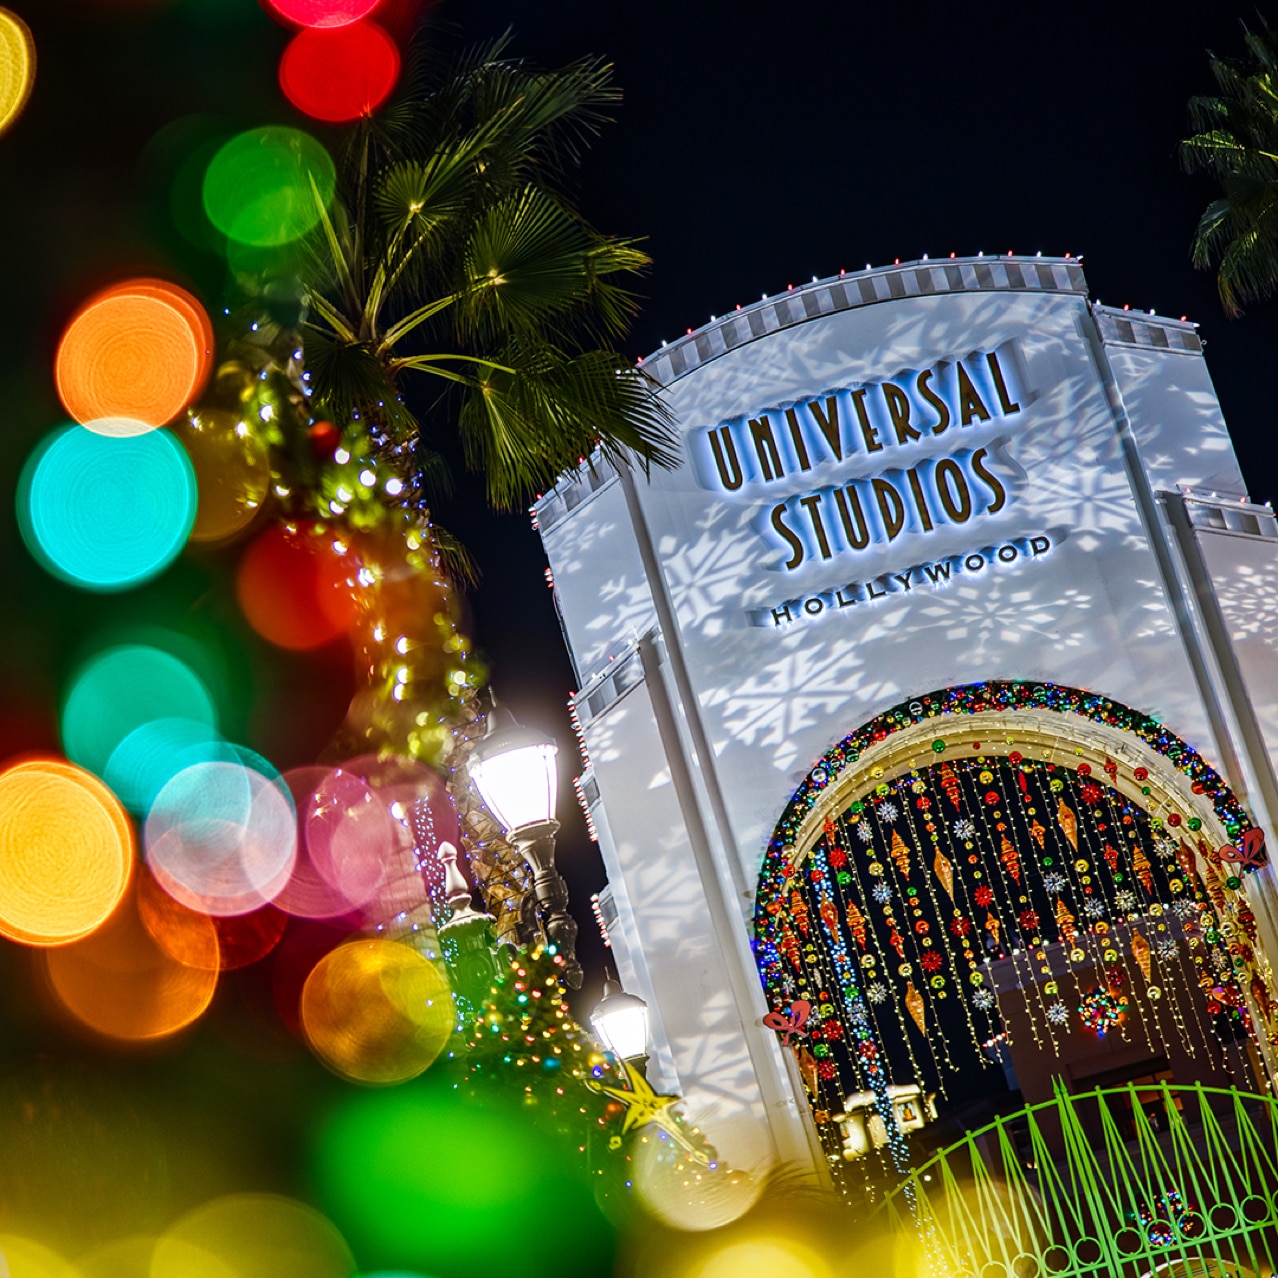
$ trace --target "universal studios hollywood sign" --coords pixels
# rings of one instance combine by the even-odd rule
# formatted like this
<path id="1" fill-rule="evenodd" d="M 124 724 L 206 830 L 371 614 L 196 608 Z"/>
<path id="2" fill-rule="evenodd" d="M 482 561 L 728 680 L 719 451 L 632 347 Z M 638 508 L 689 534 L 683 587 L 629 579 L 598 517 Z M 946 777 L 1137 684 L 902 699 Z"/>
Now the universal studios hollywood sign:
<path id="1" fill-rule="evenodd" d="M 783 574 L 831 560 L 849 564 L 909 533 L 925 535 L 981 522 L 1009 508 L 1025 476 L 1004 451 L 1010 437 L 993 432 L 1023 412 L 1009 371 L 1015 364 L 1013 351 L 1007 348 L 983 351 L 876 382 L 838 388 L 758 410 L 692 433 L 690 447 L 697 483 L 728 498 L 737 495 L 757 501 L 764 512 L 754 528 Z M 936 589 L 959 576 L 1039 557 L 1051 549 L 1052 537 L 1044 533 L 972 549 L 750 611 L 751 624 L 778 626 L 921 589 Z M 942 435 L 951 446 L 938 455 L 931 444 Z"/>

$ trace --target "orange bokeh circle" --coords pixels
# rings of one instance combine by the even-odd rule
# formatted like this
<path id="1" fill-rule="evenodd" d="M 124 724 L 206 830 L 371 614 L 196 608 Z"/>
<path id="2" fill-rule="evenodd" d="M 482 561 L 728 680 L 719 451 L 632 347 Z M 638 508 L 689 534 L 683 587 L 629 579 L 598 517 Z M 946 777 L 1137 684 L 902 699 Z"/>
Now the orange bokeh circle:
<path id="1" fill-rule="evenodd" d="M 77 1020 L 103 1036 L 126 1041 L 145 1041 L 169 1036 L 195 1021 L 208 1008 L 218 983 L 218 971 L 186 965 L 163 951 L 141 920 L 135 895 L 129 892 L 114 915 L 96 933 L 71 945 L 45 951 L 44 960 L 50 984 L 60 1004 Z"/>
<path id="2" fill-rule="evenodd" d="M 92 774 L 60 760 L 38 760 L 21 763 L 0 772 L 0 934 L 30 946 L 57 946 L 76 941 L 94 931 L 110 916 L 128 887 L 134 863 L 133 831 L 123 808 L 112 792 Z"/>
<path id="3" fill-rule="evenodd" d="M 222 968 L 217 930 L 211 918 L 183 904 L 168 894 L 155 878 L 147 866 L 139 868 L 137 887 L 137 910 L 142 924 L 158 948 L 171 959 L 185 966 L 215 972 Z"/>
<path id="4" fill-rule="evenodd" d="M 59 395 L 69 414 L 82 425 L 103 419 L 130 419 L 155 428 L 172 420 L 196 398 L 208 378 L 213 358 L 213 327 L 199 302 L 184 290 L 163 280 L 135 279 L 115 286 L 86 301 L 65 330 L 55 358 L 55 379 Z"/>

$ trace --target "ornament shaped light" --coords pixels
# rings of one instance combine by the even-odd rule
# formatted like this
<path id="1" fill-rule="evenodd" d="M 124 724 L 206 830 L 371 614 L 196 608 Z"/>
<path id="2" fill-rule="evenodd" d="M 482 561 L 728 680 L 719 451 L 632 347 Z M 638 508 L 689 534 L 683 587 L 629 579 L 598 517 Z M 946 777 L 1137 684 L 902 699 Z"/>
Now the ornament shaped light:
<path id="1" fill-rule="evenodd" d="M 625 992 L 618 981 L 610 977 L 605 980 L 603 996 L 591 1015 L 591 1024 L 607 1050 L 620 1060 L 631 1061 L 646 1057 L 648 1042 L 648 1009 L 646 1003 L 636 996 Z"/>

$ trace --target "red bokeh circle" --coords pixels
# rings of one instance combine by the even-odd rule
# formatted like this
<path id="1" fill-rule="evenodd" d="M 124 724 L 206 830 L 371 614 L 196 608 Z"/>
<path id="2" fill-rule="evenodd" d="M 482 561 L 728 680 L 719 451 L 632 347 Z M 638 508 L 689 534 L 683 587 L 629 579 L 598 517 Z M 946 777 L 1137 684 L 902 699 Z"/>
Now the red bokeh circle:
<path id="1" fill-rule="evenodd" d="M 238 601 L 250 625 L 267 640 L 283 648 L 301 650 L 319 647 L 343 634 L 354 623 L 355 606 L 348 574 L 352 565 L 335 550 L 332 533 L 304 527 L 275 527 L 266 530 L 250 545 L 240 563 L 236 583 Z"/>
<path id="2" fill-rule="evenodd" d="M 366 17 L 376 9 L 381 0 L 268 0 L 268 4 L 278 17 L 291 24 L 306 28 L 340 28 Z"/>
<path id="3" fill-rule="evenodd" d="M 400 72 L 400 56 L 394 41 L 382 28 L 368 21 L 335 28 L 308 28 L 299 32 L 286 48 L 280 63 L 279 79 L 284 94 L 296 108 L 312 118 L 335 123 L 351 121 L 376 110 L 392 92 Z"/>

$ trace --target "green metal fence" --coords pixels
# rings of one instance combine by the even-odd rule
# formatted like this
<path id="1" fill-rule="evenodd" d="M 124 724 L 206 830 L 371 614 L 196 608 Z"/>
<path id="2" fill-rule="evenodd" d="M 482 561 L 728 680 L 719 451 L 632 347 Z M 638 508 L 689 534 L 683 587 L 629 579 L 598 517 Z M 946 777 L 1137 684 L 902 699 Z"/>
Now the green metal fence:
<path id="1" fill-rule="evenodd" d="M 1278 1255 L 1278 1101 L 1236 1090 L 1172 1084 L 1120 1086 L 1071 1096 L 1059 1085 L 1053 1099 L 999 1119 L 943 1151 L 909 1175 L 888 1198 L 884 1208 L 895 1225 L 924 1240 L 938 1278 L 1144 1278 L 1272 1278 Z"/>

